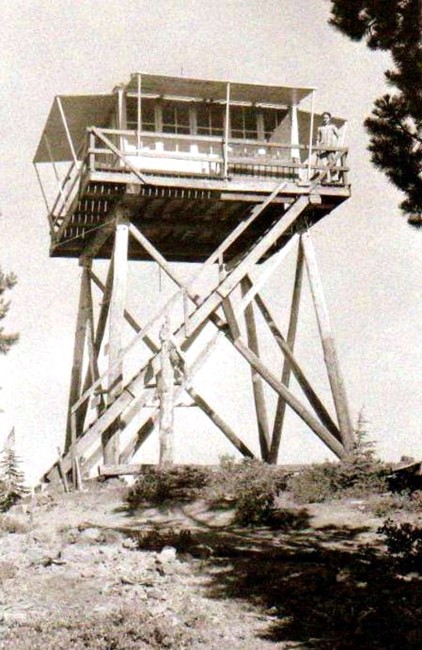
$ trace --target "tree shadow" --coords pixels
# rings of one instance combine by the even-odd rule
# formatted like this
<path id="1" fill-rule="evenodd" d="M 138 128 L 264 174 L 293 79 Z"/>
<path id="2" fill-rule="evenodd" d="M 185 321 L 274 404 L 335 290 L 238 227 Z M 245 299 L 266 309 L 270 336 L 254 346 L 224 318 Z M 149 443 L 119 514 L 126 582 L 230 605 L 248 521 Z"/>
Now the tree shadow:
<path id="1" fill-rule="evenodd" d="M 200 571 L 208 577 L 206 591 L 208 597 L 222 600 L 234 599 L 246 602 L 256 608 L 269 623 L 260 638 L 276 643 L 289 642 L 300 648 L 313 648 L 321 650 L 344 650 L 378 648 L 395 650 L 422 647 L 422 632 L 419 627 L 422 610 L 422 581 L 417 576 L 397 574 L 389 558 L 382 552 L 380 541 L 367 548 L 359 541 L 359 535 L 372 530 L 367 526 L 327 525 L 319 528 L 313 527 L 310 512 L 305 508 L 282 508 L 275 512 L 270 525 L 257 528 L 242 527 L 231 521 L 218 525 L 204 519 L 209 504 L 204 503 L 195 509 L 183 502 L 169 508 L 163 505 L 163 512 L 169 517 L 164 521 L 136 528 L 137 512 L 126 510 L 128 525 L 119 529 L 131 537 L 145 535 L 140 548 L 157 550 L 165 544 L 175 545 L 180 558 L 201 557 Z M 155 533 L 148 539 L 148 530 Z"/>

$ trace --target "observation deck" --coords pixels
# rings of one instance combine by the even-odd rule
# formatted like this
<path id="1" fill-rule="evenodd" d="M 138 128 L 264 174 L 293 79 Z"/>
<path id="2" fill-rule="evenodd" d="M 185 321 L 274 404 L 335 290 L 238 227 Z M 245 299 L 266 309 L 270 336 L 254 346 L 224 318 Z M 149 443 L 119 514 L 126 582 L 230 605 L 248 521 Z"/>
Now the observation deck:
<path id="1" fill-rule="evenodd" d="M 316 130 L 322 121 L 321 116 L 303 107 L 314 96 L 311 89 L 192 79 L 135 73 L 127 84 L 117 86 L 110 95 L 56 96 L 34 159 L 48 209 L 52 257 L 81 257 L 96 232 L 109 223 L 118 207 L 125 210 L 133 223 L 168 261 L 203 262 L 250 212 L 278 189 L 277 193 L 260 216 L 227 251 L 226 260 L 233 258 L 251 245 L 301 196 L 309 195 L 311 200 L 302 220 L 294 225 L 294 231 L 318 221 L 350 196 L 347 159 L 348 151 L 343 145 L 344 119 L 332 119 L 340 133 L 337 145 L 323 150 L 333 154 L 332 182 L 326 182 L 326 168 L 314 143 Z M 130 240 L 129 259 L 150 260 L 149 254 L 136 240 Z M 95 257 L 111 258 L 113 241 L 108 238 L 96 252 Z M 292 235 L 288 231 L 267 255 L 271 255 Z"/>

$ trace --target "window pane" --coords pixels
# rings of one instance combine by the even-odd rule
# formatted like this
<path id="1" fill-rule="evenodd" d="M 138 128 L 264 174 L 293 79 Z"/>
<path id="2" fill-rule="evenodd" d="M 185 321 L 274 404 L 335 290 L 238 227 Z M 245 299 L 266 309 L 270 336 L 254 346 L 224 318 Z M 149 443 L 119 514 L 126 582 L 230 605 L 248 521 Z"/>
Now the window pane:
<path id="1" fill-rule="evenodd" d="M 220 136 L 223 134 L 224 116 L 224 107 L 218 104 L 210 104 L 200 103 L 196 105 L 197 129 L 198 134 L 203 135 Z"/>
<path id="2" fill-rule="evenodd" d="M 177 122 L 178 126 L 183 126 L 189 128 L 190 123 L 189 106 L 187 103 L 181 103 L 176 105 L 177 118 Z"/>
<path id="3" fill-rule="evenodd" d="M 242 107 L 237 106 L 233 106 L 230 110 L 230 120 L 232 136 L 235 137 L 242 137 L 242 135 L 243 129 L 243 116 Z"/>
<path id="4" fill-rule="evenodd" d="M 175 106 L 173 102 L 164 102 L 162 106 L 162 113 L 163 125 L 174 126 L 176 123 L 176 110 Z"/>
<path id="5" fill-rule="evenodd" d="M 136 129 L 137 125 L 137 99 L 133 97 L 127 97 L 126 105 L 127 115 L 127 125 L 129 129 Z"/>
<path id="6" fill-rule="evenodd" d="M 256 133 L 257 127 L 256 110 L 252 107 L 243 107 L 244 122 L 245 130 L 251 132 Z"/>
<path id="7" fill-rule="evenodd" d="M 142 121 L 142 129 L 148 131 L 155 131 L 155 100 L 146 98 L 148 99 L 142 99 L 141 107 Z"/>
<path id="8" fill-rule="evenodd" d="M 271 136 L 274 131 L 280 124 L 289 111 L 280 109 L 271 109 L 267 108 L 263 109 L 263 113 L 265 136 L 267 139 Z"/>

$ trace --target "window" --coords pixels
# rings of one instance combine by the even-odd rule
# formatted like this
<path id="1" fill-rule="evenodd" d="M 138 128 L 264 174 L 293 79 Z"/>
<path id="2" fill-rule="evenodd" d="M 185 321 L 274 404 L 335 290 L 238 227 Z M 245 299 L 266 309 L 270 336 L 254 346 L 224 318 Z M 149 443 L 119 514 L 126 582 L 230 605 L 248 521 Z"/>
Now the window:
<path id="1" fill-rule="evenodd" d="M 184 102 L 164 101 L 162 105 L 162 117 L 163 131 L 164 133 L 185 134 L 190 134 L 190 117 L 189 104 Z"/>
<path id="2" fill-rule="evenodd" d="M 258 139 L 257 126 L 257 119 L 256 110 L 254 107 L 232 106 L 230 110 L 231 138 L 248 139 Z"/>
<path id="3" fill-rule="evenodd" d="M 264 126 L 264 135 L 266 140 L 269 140 L 273 134 L 274 130 L 279 126 L 287 114 L 289 112 L 285 109 L 279 109 L 263 108 L 262 111 Z"/>
<path id="4" fill-rule="evenodd" d="M 148 98 L 141 98 L 141 115 L 142 123 L 141 130 L 146 131 L 155 131 L 155 100 Z M 127 97 L 127 126 L 129 130 L 137 130 L 138 126 L 138 97 Z"/>
<path id="5" fill-rule="evenodd" d="M 222 137 L 224 130 L 224 125 L 225 107 L 220 104 L 206 103 L 198 103 L 196 107 L 197 131 L 198 135 L 213 136 Z"/>
<path id="6" fill-rule="evenodd" d="M 141 100 L 141 114 L 142 126 L 141 130 L 146 131 L 155 131 L 155 100 L 146 98 Z"/>

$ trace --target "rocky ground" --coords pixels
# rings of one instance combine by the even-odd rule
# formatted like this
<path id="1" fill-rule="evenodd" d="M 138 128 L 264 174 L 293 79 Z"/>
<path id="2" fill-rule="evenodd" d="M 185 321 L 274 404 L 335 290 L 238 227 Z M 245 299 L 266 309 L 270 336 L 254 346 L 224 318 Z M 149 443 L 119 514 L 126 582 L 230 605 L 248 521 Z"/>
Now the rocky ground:
<path id="1" fill-rule="evenodd" d="M 270 528 L 243 529 L 233 524 L 233 512 L 228 508 L 213 509 L 204 501 L 131 511 L 124 506 L 126 487 L 116 480 L 76 493 L 63 494 L 51 491 L 27 499 L 0 520 L 0 649 L 24 650 L 82 648 L 129 650 L 133 648 L 184 648 L 264 650 L 268 648 L 422 648 L 420 625 L 422 595 L 420 574 L 397 572 L 383 551 L 381 536 L 376 532 L 385 518 L 375 517 L 364 499 L 300 506 L 291 503 L 287 496 L 280 498 L 278 524 Z M 395 519 L 409 519 L 400 512 Z"/>

